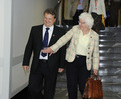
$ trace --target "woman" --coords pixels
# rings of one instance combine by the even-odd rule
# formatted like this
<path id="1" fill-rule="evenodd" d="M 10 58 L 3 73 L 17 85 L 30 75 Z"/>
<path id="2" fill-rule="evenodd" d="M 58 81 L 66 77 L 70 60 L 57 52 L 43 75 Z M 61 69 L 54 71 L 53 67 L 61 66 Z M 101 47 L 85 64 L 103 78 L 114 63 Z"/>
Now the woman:
<path id="1" fill-rule="evenodd" d="M 105 28 L 102 22 L 102 16 L 103 14 L 105 20 L 106 18 L 106 14 L 104 0 L 90 0 L 89 11 L 90 14 L 91 12 L 93 19 L 94 17 L 94 25 L 92 29 L 96 31 L 98 34 L 99 30 L 104 30 Z"/>
<path id="2" fill-rule="evenodd" d="M 94 21 L 91 15 L 91 14 L 84 12 L 79 17 L 79 25 L 74 26 L 74 27 L 58 40 L 55 44 L 48 48 L 43 50 L 44 53 L 50 53 L 50 56 L 53 52 L 53 54 L 58 50 L 70 40 L 71 40 L 69 47 L 67 48 L 66 55 L 67 64 L 66 65 L 67 84 L 69 99 L 77 99 L 77 87 L 79 84 L 79 89 L 81 93 L 81 95 L 83 95 L 85 84 L 88 78 L 91 74 L 91 71 L 92 67 L 95 75 L 99 74 L 98 73 L 99 61 L 99 37 L 97 33 L 90 28 L 93 26 Z"/>

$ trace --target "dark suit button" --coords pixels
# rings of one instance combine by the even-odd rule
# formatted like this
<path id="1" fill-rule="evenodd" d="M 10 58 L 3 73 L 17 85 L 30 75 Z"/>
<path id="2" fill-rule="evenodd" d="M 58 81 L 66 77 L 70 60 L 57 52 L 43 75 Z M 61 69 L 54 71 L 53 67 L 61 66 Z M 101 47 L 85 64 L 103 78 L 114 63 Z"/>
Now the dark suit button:
<path id="1" fill-rule="evenodd" d="M 88 57 L 88 59 L 89 59 L 89 58 Z"/>

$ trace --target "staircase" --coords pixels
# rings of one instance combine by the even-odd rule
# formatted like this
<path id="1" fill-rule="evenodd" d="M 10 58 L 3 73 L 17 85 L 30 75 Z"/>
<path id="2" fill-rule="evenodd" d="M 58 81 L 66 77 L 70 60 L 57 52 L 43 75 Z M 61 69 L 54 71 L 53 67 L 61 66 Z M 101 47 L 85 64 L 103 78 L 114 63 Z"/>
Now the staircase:
<path id="1" fill-rule="evenodd" d="M 101 30 L 99 34 L 99 44 L 100 60 L 99 76 L 102 80 L 103 84 L 103 91 L 106 92 L 112 92 L 121 93 L 121 28 L 115 28 L 111 27 L 109 28 L 105 28 L 105 30 Z M 61 74 L 58 74 L 57 83 L 56 87 L 59 88 L 65 88 L 67 87 L 66 82 L 67 84 L 66 80 L 66 76 L 65 71 Z"/>
<path id="2" fill-rule="evenodd" d="M 99 42 L 100 58 L 100 64 L 99 75 L 102 80 L 103 84 L 103 89 L 104 91 L 115 92 L 121 92 L 121 28 L 117 28 L 109 27 L 111 28 L 106 28 L 104 31 L 100 31 L 99 36 Z"/>

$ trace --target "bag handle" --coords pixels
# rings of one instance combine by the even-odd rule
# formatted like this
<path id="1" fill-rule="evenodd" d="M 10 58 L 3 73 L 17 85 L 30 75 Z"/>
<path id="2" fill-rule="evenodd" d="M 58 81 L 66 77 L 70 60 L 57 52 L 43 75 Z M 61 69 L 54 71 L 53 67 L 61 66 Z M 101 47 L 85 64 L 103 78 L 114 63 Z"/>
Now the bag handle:
<path id="1" fill-rule="evenodd" d="M 94 74 L 94 72 L 92 77 L 93 79 L 96 78 L 96 80 L 99 80 L 99 76 Z"/>

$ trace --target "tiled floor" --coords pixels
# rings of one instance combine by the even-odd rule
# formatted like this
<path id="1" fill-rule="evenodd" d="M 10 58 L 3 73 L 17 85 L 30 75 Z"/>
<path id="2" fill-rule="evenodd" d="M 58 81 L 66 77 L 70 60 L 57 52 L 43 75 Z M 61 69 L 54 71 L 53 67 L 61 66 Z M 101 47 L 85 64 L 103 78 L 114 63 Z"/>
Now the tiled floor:
<path id="1" fill-rule="evenodd" d="M 55 99 L 68 99 L 67 91 L 64 87 L 63 89 L 56 89 Z M 104 95 L 103 99 L 121 99 L 121 92 L 119 93 L 108 92 L 104 92 L 103 95 Z M 78 99 L 81 99 L 81 97 L 79 93 L 78 94 Z"/>
<path id="2" fill-rule="evenodd" d="M 68 99 L 67 89 L 65 88 L 60 88 L 62 89 L 58 88 L 56 89 L 55 98 L 53 99 Z M 109 92 L 104 92 L 103 95 L 104 95 L 103 99 L 121 99 L 121 92 L 117 93 Z M 27 88 L 25 88 L 25 89 L 12 98 L 10 99 L 27 99 Z M 78 99 L 81 99 L 80 93 L 78 91 Z"/>

